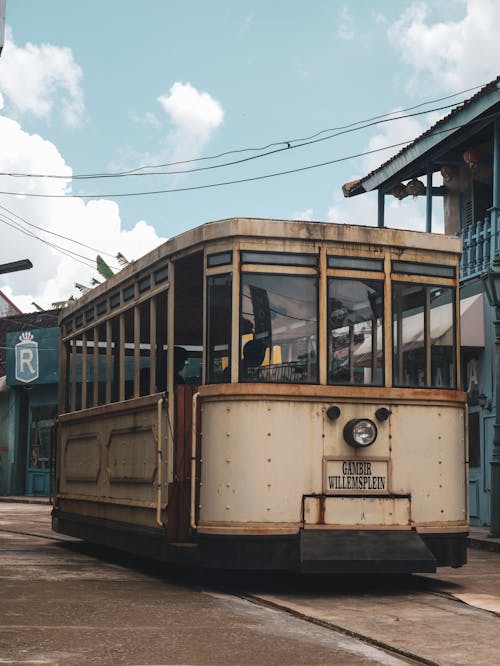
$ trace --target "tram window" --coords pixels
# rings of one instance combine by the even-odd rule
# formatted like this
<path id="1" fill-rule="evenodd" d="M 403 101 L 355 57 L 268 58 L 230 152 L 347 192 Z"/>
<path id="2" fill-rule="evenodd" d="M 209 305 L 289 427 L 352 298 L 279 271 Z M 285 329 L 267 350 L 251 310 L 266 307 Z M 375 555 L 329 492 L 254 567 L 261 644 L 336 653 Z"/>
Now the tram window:
<path id="1" fill-rule="evenodd" d="M 97 327 L 97 343 L 98 357 L 97 361 L 98 365 L 98 378 L 97 399 L 94 395 L 94 404 L 98 405 L 102 405 L 106 403 L 106 325 L 102 324 Z"/>
<path id="2" fill-rule="evenodd" d="M 257 274 L 244 273 L 241 277 L 241 310 L 240 314 L 241 328 L 239 380 L 244 382 L 249 381 L 285 383 L 317 383 L 318 379 L 317 343 L 318 327 L 318 301 L 317 297 L 318 283 L 316 277 L 285 275 Z"/>
<path id="3" fill-rule="evenodd" d="M 228 251 L 224 252 L 215 253 L 207 255 L 207 266 L 208 268 L 231 264 L 232 262 L 232 251 Z"/>
<path id="4" fill-rule="evenodd" d="M 286 253 L 278 252 L 241 251 L 241 263 L 281 265 L 282 266 L 303 266 L 316 267 L 318 262 L 318 254 L 312 254 Z"/>
<path id="5" fill-rule="evenodd" d="M 134 387 L 135 365 L 135 346 L 134 313 L 134 309 L 129 309 L 122 315 L 124 318 L 124 355 L 125 391 L 124 395 L 125 399 L 133 398 L 135 394 Z"/>
<path id="6" fill-rule="evenodd" d="M 207 310 L 208 314 L 207 325 L 207 375 L 206 379 L 207 383 L 227 382 L 231 381 L 230 370 L 231 366 L 230 362 L 232 309 L 232 274 L 210 276 L 207 280 Z"/>
<path id="7" fill-rule="evenodd" d="M 165 391 L 167 386 L 167 332 L 168 292 L 164 291 L 157 295 L 154 300 L 155 338 L 156 353 L 155 364 L 155 387 L 157 392 Z"/>
<path id="8" fill-rule="evenodd" d="M 392 273 L 403 273 L 417 275 L 422 275 L 439 277 L 454 278 L 455 276 L 455 266 L 447 266 L 435 264 L 413 263 L 413 262 L 398 260 L 394 260 L 392 263 Z"/>
<path id="9" fill-rule="evenodd" d="M 376 259 L 359 257 L 343 256 L 330 255 L 327 260 L 329 268 L 333 268 L 353 270 L 380 271 L 378 272 L 384 271 L 384 263 L 383 259 Z"/>
<path id="10" fill-rule="evenodd" d="M 437 388 L 452 388 L 456 387 L 455 357 L 455 343 L 454 300 L 455 291 L 447 288 L 429 288 L 430 296 L 430 322 L 431 344 L 431 386 Z"/>
<path id="11" fill-rule="evenodd" d="M 120 332 L 120 324 L 119 317 L 114 317 L 111 321 L 111 357 L 110 362 L 107 366 L 107 380 L 110 384 L 110 398 L 111 402 L 118 402 L 120 398 L 119 396 L 120 380 L 120 356 L 119 351 L 121 347 Z"/>
<path id="12" fill-rule="evenodd" d="M 72 339 L 70 346 L 69 369 L 69 377 L 70 395 L 69 397 L 70 411 L 77 411 L 81 409 L 82 403 L 82 339 L 81 335 Z"/>
<path id="13" fill-rule="evenodd" d="M 383 385 L 384 380 L 383 334 L 383 315 L 384 305 L 382 281 L 329 278 L 328 283 L 328 382 L 335 384 Z"/>
<path id="14" fill-rule="evenodd" d="M 94 366 L 93 362 L 94 350 L 93 331 L 89 330 L 83 337 L 82 346 L 83 344 L 82 369 L 82 409 L 88 408 L 93 406 Z"/>
<path id="15" fill-rule="evenodd" d="M 398 386 L 445 388 L 453 388 L 456 384 L 455 357 L 454 290 L 444 287 L 431 287 L 422 285 L 395 283 L 393 287 L 393 326 L 394 330 L 393 361 L 394 384 Z"/>
<path id="16" fill-rule="evenodd" d="M 139 292 L 142 293 L 150 289 L 151 287 L 151 276 L 149 275 L 139 280 L 138 285 Z"/>
<path id="17" fill-rule="evenodd" d="M 150 303 L 146 301 L 139 305 L 139 320 L 140 334 L 139 339 L 140 343 L 139 356 L 139 383 L 138 392 L 141 397 L 150 393 Z"/>
<path id="18" fill-rule="evenodd" d="M 159 284 L 167 280 L 168 278 L 168 265 L 165 266 L 159 269 L 154 272 L 154 280 L 155 284 Z"/>

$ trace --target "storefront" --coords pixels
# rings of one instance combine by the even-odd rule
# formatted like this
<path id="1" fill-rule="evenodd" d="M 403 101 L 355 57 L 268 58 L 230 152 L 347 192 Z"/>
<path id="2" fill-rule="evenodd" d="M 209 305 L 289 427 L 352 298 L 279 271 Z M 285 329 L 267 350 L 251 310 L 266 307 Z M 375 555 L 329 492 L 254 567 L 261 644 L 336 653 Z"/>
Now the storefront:
<path id="1" fill-rule="evenodd" d="M 55 449 L 55 426 L 58 407 L 58 362 L 59 328 L 35 329 L 6 333 L 7 359 L 6 383 L 9 397 L 9 416 L 6 458 L 8 462 L 8 471 L 5 488 L 0 488 L 0 494 L 48 496 L 50 492 L 50 471 Z"/>

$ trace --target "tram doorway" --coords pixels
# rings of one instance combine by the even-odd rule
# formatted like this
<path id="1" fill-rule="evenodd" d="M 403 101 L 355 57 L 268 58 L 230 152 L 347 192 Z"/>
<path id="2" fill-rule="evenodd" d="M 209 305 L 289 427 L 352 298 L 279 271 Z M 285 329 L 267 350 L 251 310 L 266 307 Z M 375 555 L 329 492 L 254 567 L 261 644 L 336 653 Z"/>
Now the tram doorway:
<path id="1" fill-rule="evenodd" d="M 176 261 L 174 265 L 174 326 L 173 381 L 174 385 L 173 434 L 173 482 L 169 485 L 167 533 L 169 541 L 180 542 L 187 541 L 189 534 L 189 521 L 191 498 L 191 447 L 192 425 L 192 400 L 202 380 L 203 322 L 203 253 L 198 253 Z"/>

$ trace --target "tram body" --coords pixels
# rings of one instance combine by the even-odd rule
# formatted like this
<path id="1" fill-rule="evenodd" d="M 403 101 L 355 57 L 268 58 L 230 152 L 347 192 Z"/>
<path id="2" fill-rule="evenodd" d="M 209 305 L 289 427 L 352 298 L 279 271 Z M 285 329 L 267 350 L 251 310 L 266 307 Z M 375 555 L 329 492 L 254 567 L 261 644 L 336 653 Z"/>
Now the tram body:
<path id="1" fill-rule="evenodd" d="M 458 272 L 460 247 L 458 239 L 432 234 L 334 224 L 234 218 L 204 225 L 170 240 L 84 296 L 62 313 L 60 408 L 53 530 L 169 562 L 215 568 L 292 570 L 306 573 L 435 571 L 436 566 L 465 564 L 468 527 L 465 395 L 460 389 Z M 179 347 L 183 352 L 181 369 L 176 357 Z"/>

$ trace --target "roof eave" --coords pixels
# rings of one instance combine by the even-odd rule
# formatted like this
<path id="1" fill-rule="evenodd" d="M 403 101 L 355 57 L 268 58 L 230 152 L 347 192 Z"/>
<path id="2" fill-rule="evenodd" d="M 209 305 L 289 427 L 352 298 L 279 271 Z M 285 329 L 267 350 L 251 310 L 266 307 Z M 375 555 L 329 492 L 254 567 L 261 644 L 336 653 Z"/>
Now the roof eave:
<path id="1" fill-rule="evenodd" d="M 395 178 L 399 173 L 454 134 L 458 133 L 464 126 L 478 118 L 489 109 L 500 102 L 500 95 L 499 82 L 494 87 L 478 99 L 466 106 L 451 117 L 445 120 L 432 132 L 423 136 L 384 165 L 366 177 L 350 183 L 346 183 L 343 187 L 344 196 L 349 197 L 378 189 Z"/>

